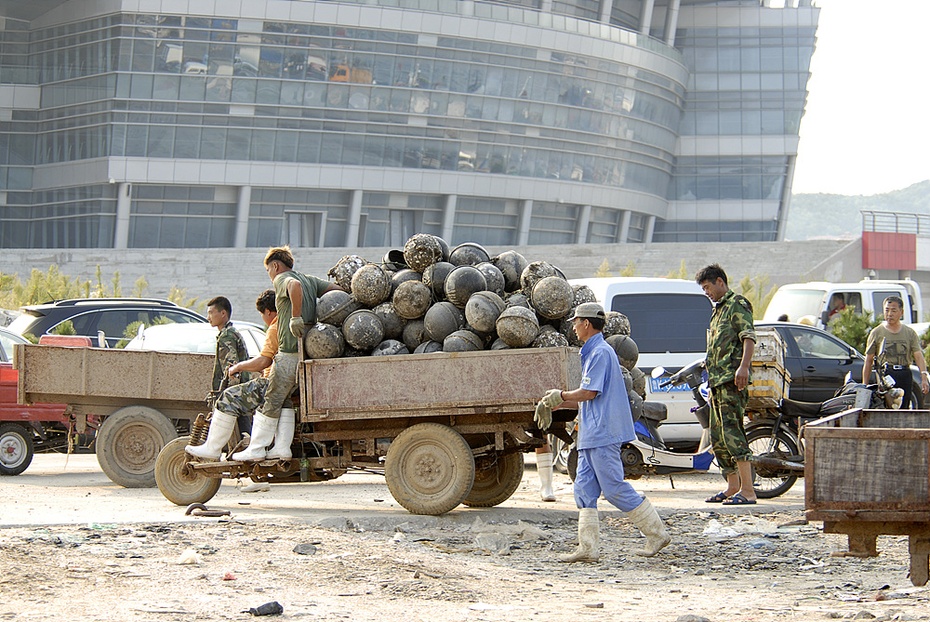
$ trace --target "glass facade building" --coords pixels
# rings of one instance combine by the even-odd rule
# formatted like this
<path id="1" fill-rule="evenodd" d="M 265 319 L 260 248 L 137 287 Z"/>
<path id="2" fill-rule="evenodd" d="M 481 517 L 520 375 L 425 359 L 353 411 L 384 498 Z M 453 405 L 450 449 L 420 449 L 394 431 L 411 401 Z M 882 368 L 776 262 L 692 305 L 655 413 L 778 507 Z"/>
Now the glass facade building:
<path id="1" fill-rule="evenodd" d="M 434 233 L 454 244 L 466 241 L 503 245 L 781 239 L 819 11 L 806 0 L 790 0 L 776 7 L 757 0 L 516 0 L 495 3 L 470 0 L 309 1 L 256 0 L 245 3 L 138 0 L 0 0 L 0 248 L 122 248 L 265 247 L 286 242 L 297 247 L 398 246 L 416 231 Z"/>

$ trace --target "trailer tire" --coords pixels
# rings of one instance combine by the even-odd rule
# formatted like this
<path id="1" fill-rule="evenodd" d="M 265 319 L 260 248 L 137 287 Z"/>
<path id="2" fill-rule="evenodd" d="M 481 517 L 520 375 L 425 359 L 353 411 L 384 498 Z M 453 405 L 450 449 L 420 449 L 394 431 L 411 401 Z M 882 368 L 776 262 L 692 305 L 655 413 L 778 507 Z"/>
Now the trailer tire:
<path id="1" fill-rule="evenodd" d="M 518 453 L 501 454 L 489 456 L 485 459 L 479 459 L 476 469 L 473 486 L 464 500 L 463 504 L 470 507 L 492 507 L 498 505 L 511 497 L 522 481 L 524 470 L 524 459 L 522 454 Z"/>
<path id="2" fill-rule="evenodd" d="M 186 436 L 172 440 L 159 452 L 155 465 L 154 474 L 157 485 L 165 498 L 176 505 L 185 506 L 195 503 L 206 503 L 215 496 L 221 486 L 221 479 L 208 477 L 193 469 L 186 469 L 186 464 L 192 459 L 186 453 L 184 447 L 190 443 L 190 437 Z"/>
<path id="3" fill-rule="evenodd" d="M 5 423 L 0 426 L 0 475 L 16 476 L 22 473 L 29 467 L 34 455 L 33 437 L 31 431 L 17 423 Z"/>
<path id="4" fill-rule="evenodd" d="M 177 436 L 174 424 L 159 411 L 149 407 L 135 405 L 122 408 L 105 418 L 98 431 L 96 443 L 96 452 L 99 465 L 112 482 L 128 488 L 143 488 L 156 486 L 154 470 L 157 457 L 162 448 Z"/>
<path id="5" fill-rule="evenodd" d="M 475 476 L 475 461 L 470 447 L 463 437 L 456 431 L 448 426 L 436 423 L 420 423 L 404 430 L 392 442 L 386 456 L 385 467 L 386 482 L 395 500 L 413 514 L 428 515 L 441 515 L 457 507 L 471 491 Z"/>

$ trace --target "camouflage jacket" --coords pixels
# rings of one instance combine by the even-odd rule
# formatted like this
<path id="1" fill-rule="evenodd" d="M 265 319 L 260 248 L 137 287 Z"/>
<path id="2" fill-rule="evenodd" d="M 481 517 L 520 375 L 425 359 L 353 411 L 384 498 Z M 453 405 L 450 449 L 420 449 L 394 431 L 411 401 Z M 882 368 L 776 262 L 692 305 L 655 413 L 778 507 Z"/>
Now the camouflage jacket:
<path id="1" fill-rule="evenodd" d="M 227 369 L 238 362 L 248 360 L 249 356 L 243 338 L 230 321 L 229 321 L 218 333 L 213 373 L 212 390 L 218 392 Z M 239 374 L 238 379 L 230 378 L 229 385 L 234 385 L 249 380 L 249 372 L 243 372 Z"/>
<path id="2" fill-rule="evenodd" d="M 755 342 L 752 306 L 747 299 L 730 290 L 716 304 L 712 314 L 707 335 L 707 347 L 706 366 L 709 386 L 714 387 L 734 380 L 736 372 L 742 359 L 743 340 L 750 339 Z"/>

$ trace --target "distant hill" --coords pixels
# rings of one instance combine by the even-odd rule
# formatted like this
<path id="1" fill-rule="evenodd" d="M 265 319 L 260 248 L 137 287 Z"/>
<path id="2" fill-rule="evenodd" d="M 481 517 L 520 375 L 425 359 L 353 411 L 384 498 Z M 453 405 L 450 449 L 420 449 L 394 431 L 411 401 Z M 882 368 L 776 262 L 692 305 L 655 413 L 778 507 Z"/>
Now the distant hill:
<path id="1" fill-rule="evenodd" d="M 832 194 L 793 194 L 789 211 L 786 232 L 786 240 L 803 240 L 815 238 L 856 238 L 861 234 L 862 228 L 861 210 L 884 211 L 926 214 L 930 216 L 930 180 L 911 185 L 907 188 L 883 194 L 864 196 L 852 196 Z"/>

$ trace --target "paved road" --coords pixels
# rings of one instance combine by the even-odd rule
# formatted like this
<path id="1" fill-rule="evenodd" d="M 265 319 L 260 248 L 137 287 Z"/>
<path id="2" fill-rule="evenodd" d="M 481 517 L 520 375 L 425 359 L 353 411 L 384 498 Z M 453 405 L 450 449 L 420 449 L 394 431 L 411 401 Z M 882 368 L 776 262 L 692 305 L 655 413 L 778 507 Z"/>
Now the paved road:
<path id="1" fill-rule="evenodd" d="M 39 454 L 26 472 L 19 476 L 0 478 L 0 486 L 4 507 L 0 517 L 0 527 L 33 525 L 155 523 L 207 520 L 184 515 L 185 509 L 168 502 L 157 489 L 126 489 L 113 483 L 100 471 L 94 455 Z M 209 504 L 211 508 L 229 510 L 239 520 L 279 519 L 300 520 L 315 524 L 347 518 L 360 518 L 399 521 L 409 520 L 411 515 L 393 500 L 381 475 L 351 472 L 332 482 L 273 485 L 268 492 L 243 493 L 233 480 L 226 480 Z M 574 518 L 576 511 L 568 476 L 556 474 L 557 503 L 543 503 L 538 500 L 538 482 L 532 453 L 527 458 L 527 468 L 523 483 L 511 499 L 495 508 L 472 509 L 461 506 L 446 516 L 471 521 L 480 516 L 484 520 L 545 520 L 546 514 L 561 519 Z M 745 513 L 747 508 L 728 508 L 703 503 L 704 498 L 722 489 L 720 473 L 676 475 L 673 489 L 668 476 L 655 476 L 633 481 L 634 486 L 649 497 L 660 512 L 675 509 Z M 799 482 L 789 493 L 777 499 L 760 501 L 751 511 L 764 512 L 803 509 L 803 483 Z M 602 499 L 600 510 L 616 511 Z"/>

